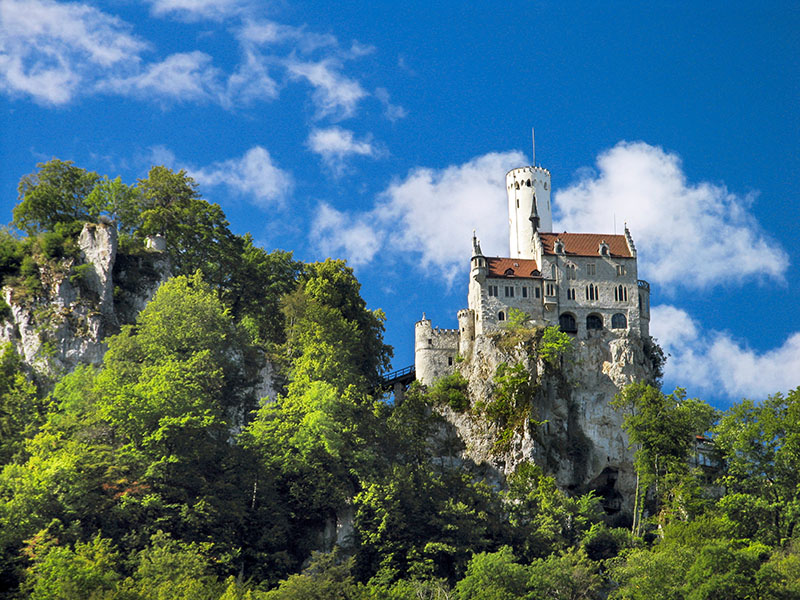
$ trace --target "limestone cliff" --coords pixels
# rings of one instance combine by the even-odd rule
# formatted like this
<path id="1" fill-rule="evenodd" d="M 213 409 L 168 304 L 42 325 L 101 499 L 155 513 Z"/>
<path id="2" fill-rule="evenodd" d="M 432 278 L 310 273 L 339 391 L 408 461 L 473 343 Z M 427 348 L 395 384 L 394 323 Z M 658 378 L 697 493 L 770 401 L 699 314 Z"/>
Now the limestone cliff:
<path id="1" fill-rule="evenodd" d="M 447 406 L 441 409 L 464 443 L 464 458 L 485 467 L 489 479 L 499 483 L 523 461 L 533 461 L 554 477 L 561 488 L 579 493 L 595 489 L 610 514 L 630 512 L 635 484 L 632 454 L 621 426 L 623 417 L 608 404 L 624 386 L 635 381 L 654 379 L 654 369 L 648 350 L 649 340 L 633 334 L 623 336 L 600 330 L 584 339 L 573 339 L 573 349 L 562 357 L 559 365 L 547 365 L 538 355 L 535 339 L 509 347 L 502 333 L 477 336 L 472 351 L 456 368 L 468 381 L 468 394 L 473 410 L 458 413 Z M 493 397 L 497 386 L 495 375 L 500 363 L 511 365 L 522 364 L 532 383 L 531 411 L 523 426 L 516 428 L 510 441 L 498 451 L 498 427 L 474 411 L 475 404 Z"/>
<path id="2" fill-rule="evenodd" d="M 41 380 L 50 380 L 72 370 L 79 364 L 100 364 L 106 349 L 104 338 L 119 331 L 120 325 L 131 322 L 150 299 L 162 281 L 169 277 L 169 266 L 164 254 L 154 253 L 136 259 L 140 266 L 146 262 L 149 266 L 150 277 L 137 277 L 135 281 L 119 270 L 120 264 L 131 264 L 131 256 L 119 261 L 116 227 L 107 223 L 85 223 L 77 241 L 79 251 L 78 255 L 51 259 L 39 259 L 36 266 L 41 286 L 33 293 L 14 286 L 5 286 L 1 292 L 9 308 L 0 329 L 0 342 L 12 342 L 22 359 Z"/>

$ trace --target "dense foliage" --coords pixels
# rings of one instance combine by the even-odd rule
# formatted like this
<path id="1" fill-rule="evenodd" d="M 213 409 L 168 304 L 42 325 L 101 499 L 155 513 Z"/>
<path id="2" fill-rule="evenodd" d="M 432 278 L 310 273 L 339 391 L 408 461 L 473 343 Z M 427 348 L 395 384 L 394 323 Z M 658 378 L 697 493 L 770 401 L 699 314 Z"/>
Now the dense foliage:
<path id="1" fill-rule="evenodd" d="M 0 597 L 44 599 L 409 599 L 618 598 L 623 599 L 800 598 L 800 389 L 756 402 L 742 401 L 719 415 L 704 402 L 644 385 L 630 386 L 616 401 L 635 452 L 638 486 L 633 522 L 623 528 L 613 526 L 594 493 L 566 493 L 539 467 L 523 463 L 501 488 L 486 484 L 479 468 L 462 458 L 460 441 L 448 431 L 437 411 L 443 407 L 492 419 L 499 430 L 512 432 L 531 417 L 538 382 L 520 365 L 503 365 L 494 376 L 495 397 L 470 401 L 466 379 L 457 373 L 429 389 L 416 384 L 394 405 L 376 391 L 392 352 L 382 339 L 384 314 L 367 309 L 354 274 L 341 260 L 302 265 L 285 252 L 264 252 L 248 238 L 231 234 L 220 208 L 203 200 L 187 174 L 158 167 L 132 187 L 54 159 L 23 179 L 14 222 L 28 237 L 0 232 L 0 271 L 4 284 L 19 294 L 36 295 L 41 267 L 69 260 L 83 219 L 113 219 L 123 240 L 122 255 L 137 256 L 147 235 L 164 234 L 175 272 L 136 319 L 110 338 L 102 365 L 81 367 L 62 377 L 51 390 L 36 387 L 10 345 L 0 353 Z M 507 335 L 536 343 L 546 371 L 555 371 L 570 345 L 557 330 L 530 332 L 519 318 Z M 280 373 L 278 396 L 266 402 L 253 392 L 265 352 Z"/>

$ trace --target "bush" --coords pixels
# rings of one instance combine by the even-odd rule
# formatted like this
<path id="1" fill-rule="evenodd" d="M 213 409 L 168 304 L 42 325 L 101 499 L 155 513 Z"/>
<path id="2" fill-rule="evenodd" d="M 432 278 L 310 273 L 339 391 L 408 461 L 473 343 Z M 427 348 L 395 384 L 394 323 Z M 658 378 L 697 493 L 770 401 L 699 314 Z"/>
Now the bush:
<path id="1" fill-rule="evenodd" d="M 433 385 L 430 391 L 430 398 L 433 403 L 437 405 L 446 405 L 457 412 L 462 413 L 469 409 L 470 404 L 467 392 L 468 381 L 458 372 L 440 379 Z"/>
<path id="2" fill-rule="evenodd" d="M 44 256 L 50 259 L 62 258 L 64 255 L 64 238 L 61 234 L 54 231 L 55 232 L 48 232 L 41 235 L 38 240 L 38 244 Z"/>
<path id="3" fill-rule="evenodd" d="M 20 267 L 24 254 L 24 244 L 5 229 L 0 232 L 0 277 L 3 281 L 7 276 L 16 275 L 19 273 Z"/>
<path id="4" fill-rule="evenodd" d="M 555 366 L 560 358 L 572 348 L 572 340 L 570 336 L 555 326 L 544 328 L 539 348 L 539 355 L 545 363 Z"/>

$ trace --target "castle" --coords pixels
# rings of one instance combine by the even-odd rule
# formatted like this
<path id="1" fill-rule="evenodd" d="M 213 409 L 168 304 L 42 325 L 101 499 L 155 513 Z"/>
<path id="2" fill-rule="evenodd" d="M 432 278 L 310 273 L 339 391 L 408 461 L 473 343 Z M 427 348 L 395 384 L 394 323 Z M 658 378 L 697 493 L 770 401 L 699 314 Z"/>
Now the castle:
<path id="1" fill-rule="evenodd" d="M 440 377 L 453 373 L 456 357 L 470 355 L 476 337 L 504 326 L 511 309 L 523 311 L 534 325 L 545 326 L 557 325 L 565 332 L 584 340 L 600 332 L 645 338 L 649 337 L 649 284 L 637 278 L 636 248 L 626 225 L 622 234 L 552 233 L 552 215 L 550 201 L 550 172 L 542 167 L 531 166 L 513 169 L 506 174 L 509 221 L 509 257 L 486 257 L 474 232 L 467 308 L 458 312 L 458 329 L 436 329 L 425 316 L 415 325 L 415 367 L 417 380 L 428 385 Z"/>

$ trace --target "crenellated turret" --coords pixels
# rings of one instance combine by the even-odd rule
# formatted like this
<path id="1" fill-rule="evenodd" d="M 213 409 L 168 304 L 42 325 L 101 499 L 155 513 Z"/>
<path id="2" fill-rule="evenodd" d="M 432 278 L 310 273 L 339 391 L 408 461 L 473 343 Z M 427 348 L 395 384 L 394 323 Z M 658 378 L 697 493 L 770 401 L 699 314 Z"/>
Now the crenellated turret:
<path id="1" fill-rule="evenodd" d="M 415 367 L 417 380 L 426 385 L 430 384 L 441 377 L 450 374 L 454 371 L 455 358 L 458 354 L 459 330 L 455 329 L 449 329 L 433 328 L 430 320 L 423 313 L 423 318 L 415 324 Z"/>

